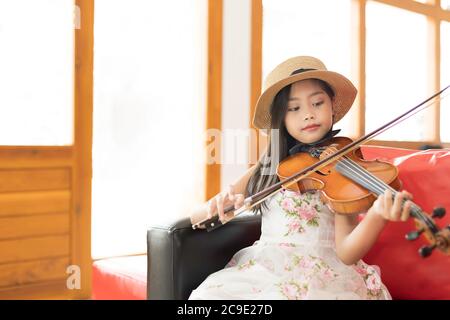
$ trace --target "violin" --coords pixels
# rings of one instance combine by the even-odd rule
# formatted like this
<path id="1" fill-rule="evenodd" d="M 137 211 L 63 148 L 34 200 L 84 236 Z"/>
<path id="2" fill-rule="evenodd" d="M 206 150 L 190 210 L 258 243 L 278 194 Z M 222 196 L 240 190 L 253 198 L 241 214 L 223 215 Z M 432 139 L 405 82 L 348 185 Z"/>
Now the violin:
<path id="1" fill-rule="evenodd" d="M 340 214 L 353 214 L 367 211 L 379 195 L 389 188 L 394 198 L 402 184 L 398 178 L 398 169 L 390 163 L 378 160 L 370 161 L 364 160 L 359 146 L 389 128 L 404 120 L 412 113 L 442 93 L 450 87 L 449 85 L 408 111 L 368 134 L 354 141 L 345 137 L 335 137 L 323 144 L 309 148 L 308 152 L 302 152 L 289 156 L 278 165 L 277 172 L 280 182 L 246 198 L 242 207 L 236 210 L 233 205 L 224 209 L 224 213 L 232 213 L 236 216 L 258 204 L 282 190 L 289 189 L 302 192 L 313 190 L 320 190 L 322 200 L 334 212 Z M 410 210 L 410 215 L 415 219 L 417 230 L 411 232 L 406 235 L 406 240 L 415 240 L 423 233 L 430 244 L 419 248 L 419 254 L 423 257 L 428 257 L 437 248 L 446 255 L 450 255 L 450 225 L 441 229 L 435 223 L 434 218 L 442 218 L 445 214 L 445 208 L 436 208 L 431 215 L 425 212 L 417 205 L 413 203 Z M 192 225 L 193 230 L 203 225 L 209 232 L 223 225 L 217 215 L 211 218 Z M 431 105 L 431 103 L 421 109 Z"/>
<path id="2" fill-rule="evenodd" d="M 398 177 L 398 168 L 391 163 L 378 160 L 365 161 L 359 148 L 333 162 L 312 173 L 307 177 L 299 180 L 294 184 L 287 185 L 285 189 L 301 192 L 316 190 L 320 191 L 322 201 L 334 212 L 340 214 L 355 214 L 367 211 L 379 195 L 388 189 L 392 192 L 392 198 L 401 188 L 402 184 Z M 410 210 L 410 215 L 415 218 L 417 230 L 406 234 L 406 240 L 416 240 L 424 232 L 427 239 L 434 244 L 430 246 L 424 246 L 419 249 L 419 254 L 423 257 L 429 256 L 436 247 L 446 254 L 450 254 L 450 226 L 440 231 L 432 218 L 442 218 L 445 214 L 445 209 L 441 207 L 435 209 L 431 216 L 423 211 L 419 206 L 413 203 Z M 278 165 L 277 172 L 278 177 L 283 181 L 303 168 L 313 165 L 320 160 L 353 142 L 349 137 L 334 137 L 325 145 L 319 145 L 305 152 L 297 153 L 286 158 Z"/>
<path id="3" fill-rule="evenodd" d="M 303 193 L 308 191 L 317 190 L 321 191 L 321 200 L 334 212 L 341 214 L 354 214 L 366 211 L 371 207 L 377 196 L 382 194 L 387 188 L 394 192 L 401 189 L 401 183 L 398 177 L 398 170 L 394 165 L 378 160 L 370 161 L 364 160 L 359 148 L 325 166 L 293 184 L 289 184 L 283 188 Z M 311 148 L 306 152 L 299 152 L 284 159 L 277 167 L 277 174 L 280 180 L 284 180 L 304 168 L 314 164 L 330 154 L 353 142 L 349 137 L 334 137 L 326 144 Z"/>

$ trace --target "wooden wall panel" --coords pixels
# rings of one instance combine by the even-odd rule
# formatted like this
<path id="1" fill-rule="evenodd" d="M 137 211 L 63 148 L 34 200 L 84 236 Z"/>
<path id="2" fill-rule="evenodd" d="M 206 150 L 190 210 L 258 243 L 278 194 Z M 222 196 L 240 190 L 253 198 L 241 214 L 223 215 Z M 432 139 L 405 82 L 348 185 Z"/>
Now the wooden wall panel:
<path id="1" fill-rule="evenodd" d="M 73 166 L 74 161 L 73 158 L 73 147 L 71 146 L 60 147 L 42 146 L 24 147 L 26 146 L 0 146 L 0 169 L 8 168 L 12 169 L 17 168 L 41 168 L 69 167 Z"/>
<path id="2" fill-rule="evenodd" d="M 50 235 L 67 234 L 70 228 L 69 223 L 69 213 L 63 213 L 61 214 L 55 214 L 37 215 L 13 217 L 0 218 L 0 240 L 19 238 L 42 236 Z"/>
<path id="3" fill-rule="evenodd" d="M 67 256 L 70 254 L 69 247 L 69 234 L 64 235 L 56 235 L 40 237 L 34 237 L 10 240 L 6 240 L 0 241 L 0 264 L 27 261 L 55 257 Z"/>
<path id="4" fill-rule="evenodd" d="M 48 281 L 62 279 L 66 279 L 67 275 L 66 271 L 69 264 L 69 257 L 62 257 L 64 258 L 59 258 L 40 260 L 28 262 L 5 264 L 0 265 L 0 288 L 5 287 L 19 286 L 44 281 Z"/>
<path id="5" fill-rule="evenodd" d="M 32 299 L 65 299 L 73 297 L 73 293 L 67 291 L 66 279 L 59 280 L 40 281 L 33 283 L 25 284 L 21 285 L 4 287 L 0 287 L 0 300 Z"/>
<path id="6" fill-rule="evenodd" d="M 56 168 L 54 169 L 18 169 L 14 170 L 0 169 L 0 192 L 31 191 L 53 190 L 70 189 L 70 170 L 67 168 Z"/>
<path id="7" fill-rule="evenodd" d="M 57 191 L 29 192 L 0 193 L 0 217 L 3 216 L 35 214 L 53 213 L 68 212 L 70 209 L 71 191 L 67 190 L 59 190 Z"/>

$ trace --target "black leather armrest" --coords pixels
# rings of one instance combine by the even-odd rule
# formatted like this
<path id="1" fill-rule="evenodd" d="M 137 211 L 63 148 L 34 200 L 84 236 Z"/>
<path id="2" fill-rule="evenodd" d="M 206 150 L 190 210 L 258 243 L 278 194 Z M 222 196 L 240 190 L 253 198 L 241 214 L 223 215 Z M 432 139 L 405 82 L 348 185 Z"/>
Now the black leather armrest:
<path id="1" fill-rule="evenodd" d="M 238 250 L 251 245 L 259 238 L 261 230 L 261 220 L 260 215 L 246 214 L 237 217 L 223 226 L 211 232 L 204 230 L 193 230 L 189 218 L 184 218 L 166 226 L 156 226 L 149 229 L 147 235 L 148 266 L 147 281 L 147 298 L 152 300 L 169 299 L 187 299 L 192 291 L 210 274 L 224 267 L 231 258 Z"/>

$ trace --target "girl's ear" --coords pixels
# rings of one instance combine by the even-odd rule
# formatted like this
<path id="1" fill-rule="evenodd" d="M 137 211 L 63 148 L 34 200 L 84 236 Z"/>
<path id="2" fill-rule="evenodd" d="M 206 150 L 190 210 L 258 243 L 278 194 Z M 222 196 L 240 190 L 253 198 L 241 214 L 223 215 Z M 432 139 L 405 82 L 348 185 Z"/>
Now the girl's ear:
<path id="1" fill-rule="evenodd" d="M 332 97 L 331 102 L 332 114 L 333 122 L 335 117 L 336 116 L 335 113 L 334 104 L 335 106 L 335 97 Z"/>

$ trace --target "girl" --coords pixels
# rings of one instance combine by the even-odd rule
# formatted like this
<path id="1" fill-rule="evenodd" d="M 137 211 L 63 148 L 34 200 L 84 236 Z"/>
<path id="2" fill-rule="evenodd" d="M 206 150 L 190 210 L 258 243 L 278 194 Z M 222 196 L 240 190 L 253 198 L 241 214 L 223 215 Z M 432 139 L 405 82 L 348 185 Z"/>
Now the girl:
<path id="1" fill-rule="evenodd" d="M 411 195 L 405 191 L 398 193 L 393 202 L 392 195 L 388 190 L 378 197 L 359 224 L 357 215 L 341 215 L 332 213 L 320 198 L 320 192 L 301 192 L 286 190 L 278 193 L 253 209 L 262 213 L 262 231 L 260 239 L 251 246 L 238 251 L 225 268 L 211 275 L 191 294 L 190 299 L 392 299 L 375 266 L 369 266 L 361 260 L 373 245 L 387 221 L 405 221 L 409 216 L 410 200 L 402 207 L 403 199 L 412 199 Z M 241 178 L 226 191 L 220 193 L 208 202 L 207 217 L 218 214 L 222 221 L 231 219 L 223 213 L 223 208 L 233 204 L 237 208 L 242 207 L 244 197 L 258 192 L 279 181 L 276 173 L 270 170 L 286 157 L 332 138 L 340 130 L 332 130 L 332 126 L 348 112 L 356 96 L 357 90 L 347 78 L 340 74 L 328 71 L 321 61 L 313 57 L 299 56 L 287 60 L 276 67 L 266 78 L 264 89 L 257 103 L 253 124 L 260 129 L 269 129 L 271 139 L 278 132 L 277 141 L 272 141 L 260 161 L 246 172 Z M 198 217 L 190 216 L 193 224 Z"/>

